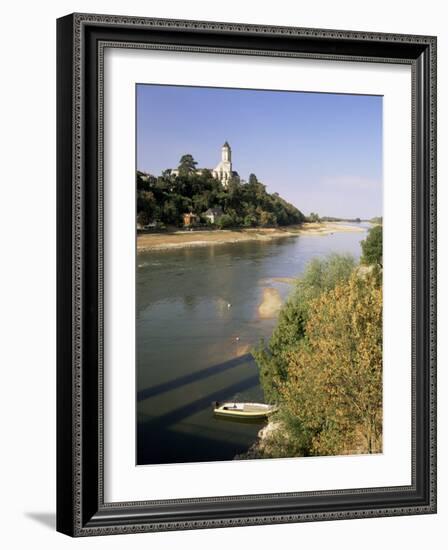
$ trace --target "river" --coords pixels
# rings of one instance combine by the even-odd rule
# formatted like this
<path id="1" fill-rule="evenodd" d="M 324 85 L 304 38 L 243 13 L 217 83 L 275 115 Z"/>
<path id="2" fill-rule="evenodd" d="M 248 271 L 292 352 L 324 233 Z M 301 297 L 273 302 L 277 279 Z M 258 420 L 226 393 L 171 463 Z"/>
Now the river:
<path id="1" fill-rule="evenodd" d="M 137 464 L 143 464 L 230 460 L 237 454 L 246 451 L 256 439 L 260 425 L 218 419 L 213 416 L 211 404 L 216 400 L 263 400 L 256 365 L 249 351 L 263 337 L 268 339 L 276 323 L 276 318 L 260 314 L 259 308 L 267 288 L 285 301 L 292 285 L 277 279 L 296 277 L 302 274 L 309 259 L 334 253 L 351 253 L 357 260 L 361 252 L 360 241 L 366 237 L 366 232 L 336 232 L 327 236 L 305 235 L 266 242 L 248 242 L 171 250 L 163 250 L 139 253 L 137 259 L 137 311 L 136 320 L 137 342 Z"/>

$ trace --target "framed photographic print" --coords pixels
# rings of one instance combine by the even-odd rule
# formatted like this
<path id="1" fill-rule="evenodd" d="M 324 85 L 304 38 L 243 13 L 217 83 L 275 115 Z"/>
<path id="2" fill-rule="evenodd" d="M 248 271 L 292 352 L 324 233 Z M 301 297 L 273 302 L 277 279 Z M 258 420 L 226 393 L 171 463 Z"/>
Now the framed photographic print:
<path id="1" fill-rule="evenodd" d="M 431 513 L 436 512 L 436 37 L 83 14 L 58 19 L 58 453 L 57 530 L 72 536 L 81 536 Z"/>

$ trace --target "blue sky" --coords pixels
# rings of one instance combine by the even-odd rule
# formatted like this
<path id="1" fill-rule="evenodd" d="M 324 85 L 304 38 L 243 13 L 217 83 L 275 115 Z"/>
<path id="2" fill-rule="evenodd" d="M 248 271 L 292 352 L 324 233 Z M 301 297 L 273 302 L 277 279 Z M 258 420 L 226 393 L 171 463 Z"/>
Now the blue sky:
<path id="1" fill-rule="evenodd" d="M 176 167 L 182 154 L 191 153 L 200 167 L 214 168 L 220 160 L 221 145 L 227 140 L 232 148 L 233 169 L 245 180 L 252 171 L 266 185 L 269 192 L 276 192 L 307 214 L 312 211 L 331 216 L 368 218 L 382 214 L 382 97 L 372 96 L 188 87 L 138 84 L 137 89 L 137 169 L 159 175 L 164 169 Z"/>

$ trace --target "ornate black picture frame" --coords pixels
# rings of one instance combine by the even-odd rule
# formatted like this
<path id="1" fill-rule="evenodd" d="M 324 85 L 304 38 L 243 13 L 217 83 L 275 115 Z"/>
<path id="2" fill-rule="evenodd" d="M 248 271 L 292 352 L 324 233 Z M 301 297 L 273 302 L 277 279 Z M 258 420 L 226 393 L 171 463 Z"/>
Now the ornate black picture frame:
<path id="1" fill-rule="evenodd" d="M 82 536 L 294 522 L 436 513 L 436 37 L 176 20 L 85 14 L 72 14 L 57 21 L 57 140 L 58 321 L 57 384 L 57 530 L 71 536 Z M 412 69 L 412 188 L 412 275 L 413 312 L 412 333 L 412 485 L 406 486 L 300 493 L 288 493 L 153 501 L 149 493 L 146 501 L 110 503 L 104 501 L 103 460 L 103 197 L 102 162 L 103 146 L 102 89 L 104 48 L 111 43 L 127 48 L 151 47 L 159 49 L 286 57 L 408 64 Z"/>

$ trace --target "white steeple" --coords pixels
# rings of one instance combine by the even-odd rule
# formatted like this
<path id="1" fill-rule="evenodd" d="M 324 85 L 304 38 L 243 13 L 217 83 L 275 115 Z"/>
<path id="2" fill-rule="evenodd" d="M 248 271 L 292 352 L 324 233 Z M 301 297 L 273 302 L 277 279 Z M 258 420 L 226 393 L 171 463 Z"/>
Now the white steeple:
<path id="1" fill-rule="evenodd" d="M 222 161 L 225 162 L 231 162 L 231 150 L 230 146 L 227 141 L 226 141 L 222 147 Z"/>
<path id="2" fill-rule="evenodd" d="M 231 156 L 231 148 L 228 142 L 226 140 L 221 149 L 221 160 L 217 166 L 213 169 L 211 171 L 213 177 L 221 182 L 222 186 L 226 189 L 231 179 L 235 181 L 239 182 L 240 178 L 237 172 L 233 170 Z M 179 176 L 179 168 L 171 169 L 171 176 Z M 202 173 L 204 169 L 198 169 L 194 172 L 198 175 Z"/>

